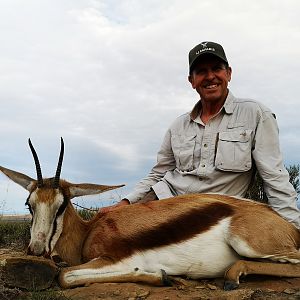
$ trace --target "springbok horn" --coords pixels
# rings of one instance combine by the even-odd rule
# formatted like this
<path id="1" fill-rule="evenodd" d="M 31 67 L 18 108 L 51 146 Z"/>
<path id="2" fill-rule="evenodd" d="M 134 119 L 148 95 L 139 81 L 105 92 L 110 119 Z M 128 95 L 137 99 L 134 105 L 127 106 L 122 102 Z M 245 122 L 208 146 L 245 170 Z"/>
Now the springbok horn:
<path id="1" fill-rule="evenodd" d="M 37 178 L 37 183 L 38 187 L 42 187 L 43 185 L 43 180 L 42 175 L 41 168 L 37 154 L 31 142 L 30 137 L 28 141 L 28 142 L 33 156 L 36 168 Z"/>
<path id="2" fill-rule="evenodd" d="M 56 173 L 53 184 L 53 188 L 57 188 L 59 187 L 59 183 L 61 171 L 63 159 L 64 153 L 64 142 L 62 136 L 61 138 L 61 148 L 59 158 L 58 164 L 57 168 Z"/>

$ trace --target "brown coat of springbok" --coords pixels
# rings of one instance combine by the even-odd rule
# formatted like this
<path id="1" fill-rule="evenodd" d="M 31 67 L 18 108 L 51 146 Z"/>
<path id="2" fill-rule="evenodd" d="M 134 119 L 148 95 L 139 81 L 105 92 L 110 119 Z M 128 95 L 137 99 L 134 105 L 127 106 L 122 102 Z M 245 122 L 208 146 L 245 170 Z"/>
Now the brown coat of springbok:
<path id="1" fill-rule="evenodd" d="M 224 288 L 228 290 L 239 286 L 239 276 L 249 274 L 259 274 L 292 277 L 300 277 L 300 255 L 299 251 L 300 235 L 298 230 L 266 205 L 248 200 L 213 194 L 202 194 L 184 195 L 164 200 L 126 206 L 104 214 L 99 213 L 90 221 L 83 221 L 76 212 L 70 200 L 75 197 L 101 193 L 121 186 L 107 186 L 91 184 L 73 184 L 60 179 L 64 148 L 63 140 L 61 138 L 61 151 L 55 178 L 43 179 L 37 155 L 30 141 L 29 143 L 36 165 L 37 181 L 21 173 L 0 167 L 3 173 L 30 193 L 26 202 L 32 215 L 31 236 L 28 253 L 48 257 L 58 257 L 70 266 L 60 271 L 59 280 L 62 287 L 70 287 L 97 282 L 142 282 L 159 285 L 169 282 L 167 275 L 185 275 L 191 278 L 207 278 L 225 276 Z"/>

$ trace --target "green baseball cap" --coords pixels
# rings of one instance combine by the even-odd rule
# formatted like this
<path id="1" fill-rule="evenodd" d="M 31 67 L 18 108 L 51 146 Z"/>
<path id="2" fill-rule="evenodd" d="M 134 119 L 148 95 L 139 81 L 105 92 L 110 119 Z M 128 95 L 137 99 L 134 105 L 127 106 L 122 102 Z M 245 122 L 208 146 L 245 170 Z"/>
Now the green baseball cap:
<path id="1" fill-rule="evenodd" d="M 193 48 L 189 53 L 189 69 L 191 73 L 191 71 L 194 64 L 199 57 L 205 54 L 210 54 L 218 57 L 224 61 L 224 62 L 228 63 L 223 47 L 219 44 L 214 42 L 207 41 L 201 43 Z"/>

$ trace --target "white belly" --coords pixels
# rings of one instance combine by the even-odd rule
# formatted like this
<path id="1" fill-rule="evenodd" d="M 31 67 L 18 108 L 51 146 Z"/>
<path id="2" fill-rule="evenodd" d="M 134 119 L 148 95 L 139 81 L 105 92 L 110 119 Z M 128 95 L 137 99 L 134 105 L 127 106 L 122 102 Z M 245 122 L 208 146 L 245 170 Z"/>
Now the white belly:
<path id="1" fill-rule="evenodd" d="M 199 278 L 220 277 L 224 276 L 225 271 L 235 262 L 240 259 L 239 255 L 227 244 L 226 240 L 228 235 L 228 231 L 230 218 L 223 220 L 208 231 L 200 234 L 189 240 L 183 242 L 136 253 L 132 256 L 110 265 L 101 266 L 97 266 L 97 258 L 94 266 L 92 260 L 85 268 L 83 264 L 80 268 L 73 267 L 63 273 L 62 281 L 68 286 L 73 286 L 95 282 L 118 282 L 133 281 L 131 282 L 143 281 L 147 282 L 146 278 L 152 282 L 153 278 L 156 282 L 161 280 L 161 270 L 165 271 L 167 275 L 185 275 L 191 278 Z"/>
<path id="2" fill-rule="evenodd" d="M 225 271 L 236 261 L 240 259 L 240 256 L 227 244 L 225 239 L 228 229 L 229 219 L 225 219 L 210 230 L 180 244 L 175 244 L 151 250 L 147 250 L 134 255 L 133 256 L 122 261 L 122 263 L 133 268 L 137 267 L 147 272 L 156 272 L 162 269 L 165 270 L 168 275 L 186 275 L 192 278 L 198 278 L 219 277 L 223 276 Z"/>

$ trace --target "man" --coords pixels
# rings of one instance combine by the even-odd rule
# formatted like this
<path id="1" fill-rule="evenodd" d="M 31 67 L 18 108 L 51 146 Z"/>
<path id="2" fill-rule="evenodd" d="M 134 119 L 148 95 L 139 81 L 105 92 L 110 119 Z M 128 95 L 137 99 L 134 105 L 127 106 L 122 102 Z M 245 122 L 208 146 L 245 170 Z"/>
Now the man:
<path id="1" fill-rule="evenodd" d="M 296 205 L 296 193 L 293 187 L 289 182 L 289 175 L 283 164 L 283 160 L 280 151 L 277 122 L 273 113 L 263 105 L 253 100 L 235 98 L 228 88 L 228 84 L 231 79 L 232 70 L 228 63 L 225 53 L 221 45 L 213 42 L 202 42 L 189 52 L 189 73 L 188 80 L 200 96 L 200 100 L 190 112 L 178 117 L 168 130 L 158 153 L 157 163 L 148 175 L 136 185 L 135 189 L 116 205 L 102 209 L 103 212 L 118 208 L 119 206 L 166 198 L 189 193 L 219 193 L 243 197 L 247 190 L 257 169 L 263 180 L 265 191 L 268 197 L 269 205 L 283 217 L 300 229 L 300 215 Z"/>

